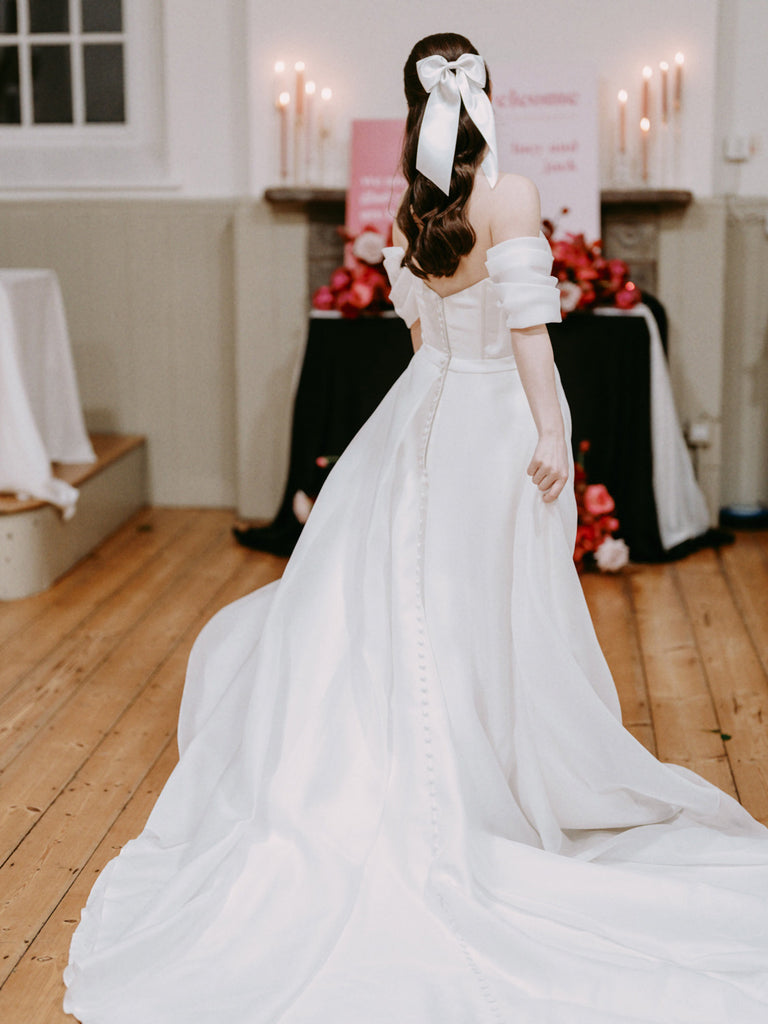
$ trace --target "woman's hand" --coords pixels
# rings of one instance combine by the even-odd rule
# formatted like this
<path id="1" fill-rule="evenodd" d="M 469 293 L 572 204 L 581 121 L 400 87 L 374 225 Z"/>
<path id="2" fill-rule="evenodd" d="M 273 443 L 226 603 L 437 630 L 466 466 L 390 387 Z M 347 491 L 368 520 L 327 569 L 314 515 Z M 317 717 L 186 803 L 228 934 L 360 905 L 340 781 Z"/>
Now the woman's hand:
<path id="1" fill-rule="evenodd" d="M 553 434 L 540 436 L 533 456 L 527 468 L 527 472 L 542 493 L 544 502 L 554 502 L 562 491 L 567 481 L 569 468 L 567 450 L 563 434 Z"/>

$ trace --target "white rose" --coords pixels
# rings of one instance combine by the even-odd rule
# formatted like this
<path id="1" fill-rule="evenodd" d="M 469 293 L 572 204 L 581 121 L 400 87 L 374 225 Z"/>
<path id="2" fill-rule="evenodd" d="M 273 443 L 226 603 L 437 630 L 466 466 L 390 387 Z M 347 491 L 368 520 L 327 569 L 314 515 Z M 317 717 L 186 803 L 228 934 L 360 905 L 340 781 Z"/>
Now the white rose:
<path id="1" fill-rule="evenodd" d="M 306 523 L 313 506 L 314 502 L 302 489 L 295 493 L 292 503 L 292 507 L 294 515 L 298 521 L 302 524 Z"/>
<path id="2" fill-rule="evenodd" d="M 560 281 L 557 286 L 560 292 L 560 304 L 562 313 L 570 313 L 576 309 L 582 296 L 582 290 L 579 285 L 574 282 L 568 281 Z"/>
<path id="3" fill-rule="evenodd" d="M 629 550 L 624 540 L 610 537 L 606 537 L 595 553 L 595 558 L 600 571 L 616 572 L 625 566 L 629 560 Z"/>
<path id="4" fill-rule="evenodd" d="M 354 241 L 352 247 L 352 253 L 358 259 L 370 265 L 375 265 L 383 261 L 383 248 L 386 244 L 386 240 L 383 235 L 373 231 L 363 231 Z"/>

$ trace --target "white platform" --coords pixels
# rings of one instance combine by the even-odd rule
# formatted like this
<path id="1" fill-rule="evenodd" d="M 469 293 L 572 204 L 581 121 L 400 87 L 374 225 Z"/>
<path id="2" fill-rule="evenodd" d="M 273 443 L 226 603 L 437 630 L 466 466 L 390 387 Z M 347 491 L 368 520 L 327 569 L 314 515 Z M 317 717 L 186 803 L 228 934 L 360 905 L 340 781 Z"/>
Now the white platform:
<path id="1" fill-rule="evenodd" d="M 90 465 L 61 467 L 57 474 L 78 488 L 80 493 L 74 518 L 64 521 L 59 510 L 50 504 L 38 501 L 21 501 L 9 496 L 0 496 L 0 600 L 19 599 L 47 589 L 52 583 L 88 554 L 137 510 L 146 504 L 146 446 L 144 438 L 109 435 L 96 435 L 91 437 L 98 461 Z"/>

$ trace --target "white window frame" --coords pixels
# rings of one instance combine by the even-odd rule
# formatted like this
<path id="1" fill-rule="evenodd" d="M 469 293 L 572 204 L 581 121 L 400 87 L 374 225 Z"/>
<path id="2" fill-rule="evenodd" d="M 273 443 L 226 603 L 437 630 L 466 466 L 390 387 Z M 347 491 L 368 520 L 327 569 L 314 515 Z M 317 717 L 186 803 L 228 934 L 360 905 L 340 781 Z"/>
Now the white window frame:
<path id="1" fill-rule="evenodd" d="M 76 124 L 32 124 L 31 89 L 21 87 L 22 124 L 0 124 L 0 196 L 9 192 L 166 188 L 165 111 L 162 60 L 163 38 L 162 5 L 155 0 L 122 0 L 123 28 L 121 33 L 80 33 L 80 0 L 70 0 L 70 31 L 66 33 L 25 35 L 32 45 L 54 42 L 66 44 L 74 37 L 78 44 L 121 41 L 123 46 L 125 117 L 124 123 L 85 123 L 82 61 L 72 61 L 73 114 Z M 20 73 L 30 85 L 30 68 L 22 47 L 19 56 Z M 19 36 L 27 27 L 25 5 L 19 5 Z M 0 35 L 0 45 L 12 38 Z"/>

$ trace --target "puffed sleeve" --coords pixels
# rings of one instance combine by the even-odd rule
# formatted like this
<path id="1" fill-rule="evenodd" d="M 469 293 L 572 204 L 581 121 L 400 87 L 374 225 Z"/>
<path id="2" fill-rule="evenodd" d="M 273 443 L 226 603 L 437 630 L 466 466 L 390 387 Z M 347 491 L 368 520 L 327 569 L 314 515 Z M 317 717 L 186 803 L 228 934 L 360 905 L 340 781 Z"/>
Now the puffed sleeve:
<path id="1" fill-rule="evenodd" d="M 390 298 L 398 315 L 403 319 L 409 329 L 420 317 L 417 300 L 417 280 L 408 268 L 400 265 L 405 251 L 400 246 L 393 246 L 383 248 L 384 266 L 391 284 Z"/>
<path id="2" fill-rule="evenodd" d="M 544 235 L 537 237 L 519 237 L 506 240 L 490 248 L 487 253 L 486 266 L 500 305 L 506 313 L 506 326 L 512 329 L 520 329 L 546 323 L 561 321 L 560 296 L 556 278 L 551 275 L 553 257 L 549 244 Z"/>

